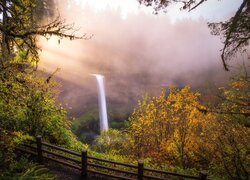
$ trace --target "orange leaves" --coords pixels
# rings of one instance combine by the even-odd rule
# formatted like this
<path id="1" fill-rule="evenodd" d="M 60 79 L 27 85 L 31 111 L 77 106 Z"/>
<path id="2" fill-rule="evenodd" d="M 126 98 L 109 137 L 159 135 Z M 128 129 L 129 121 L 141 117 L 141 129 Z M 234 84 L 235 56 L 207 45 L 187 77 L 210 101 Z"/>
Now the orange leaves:
<path id="1" fill-rule="evenodd" d="M 138 154 L 139 156 L 144 158 L 149 157 L 153 157 L 158 159 L 158 161 L 168 160 L 170 163 L 174 163 L 185 168 L 185 167 L 189 166 L 187 162 L 191 165 L 195 158 L 194 152 L 197 150 L 198 139 L 204 131 L 202 132 L 204 120 L 208 114 L 206 115 L 202 114 L 197 108 L 203 107 L 199 104 L 198 99 L 199 94 L 191 92 L 190 87 L 185 87 L 181 89 L 177 89 L 171 86 L 169 95 L 166 98 L 164 91 L 158 96 L 150 98 L 146 97 L 141 101 L 139 102 L 138 107 L 134 112 L 130 118 L 129 121 L 128 133 L 134 141 L 132 149 L 134 154 Z M 170 153 L 172 157 L 169 159 Z"/>
<path id="2" fill-rule="evenodd" d="M 242 87 L 247 85 L 247 83 L 242 81 L 238 81 L 231 83 L 231 86 L 238 87 Z"/>
<path id="3" fill-rule="evenodd" d="M 243 67 L 240 72 L 236 76 L 231 79 L 231 83 L 226 87 L 222 89 L 222 97 L 223 103 L 222 103 L 220 108 L 223 113 L 224 111 L 224 118 L 229 119 L 230 119 L 235 122 L 239 122 L 249 127 L 250 123 L 249 115 L 250 111 L 250 105 L 249 101 L 250 97 L 250 77 L 248 74 L 247 70 Z"/>

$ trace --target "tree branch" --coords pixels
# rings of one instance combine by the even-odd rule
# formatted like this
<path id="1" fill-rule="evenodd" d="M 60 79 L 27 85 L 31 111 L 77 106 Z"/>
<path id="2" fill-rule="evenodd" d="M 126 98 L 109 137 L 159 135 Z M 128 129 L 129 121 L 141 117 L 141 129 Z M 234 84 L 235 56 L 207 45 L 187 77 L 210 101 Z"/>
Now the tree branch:
<path id="1" fill-rule="evenodd" d="M 226 35 L 226 39 L 224 43 L 224 48 L 223 46 L 221 57 L 223 64 L 225 70 L 228 71 L 229 69 L 228 70 L 228 65 L 226 64 L 225 55 L 225 51 L 229 44 L 229 41 L 233 32 L 234 32 L 236 25 L 239 19 L 240 15 L 242 12 L 244 8 L 247 4 L 249 0 L 244 0 L 241 5 L 240 7 L 234 16 L 232 22 L 232 24 L 231 24 L 227 34 Z"/>

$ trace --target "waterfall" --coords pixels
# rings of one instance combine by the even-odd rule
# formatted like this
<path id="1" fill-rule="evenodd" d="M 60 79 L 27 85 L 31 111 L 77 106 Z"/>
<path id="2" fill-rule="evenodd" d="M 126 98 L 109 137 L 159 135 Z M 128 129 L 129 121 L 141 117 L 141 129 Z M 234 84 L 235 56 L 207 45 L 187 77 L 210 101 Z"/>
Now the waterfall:
<path id="1" fill-rule="evenodd" d="M 101 131 L 106 130 L 108 130 L 108 120 L 107 115 L 106 100 L 105 96 L 104 81 L 104 76 L 99 74 L 92 74 L 96 77 L 98 89 L 98 94 L 99 110 L 100 127 L 100 129 Z"/>

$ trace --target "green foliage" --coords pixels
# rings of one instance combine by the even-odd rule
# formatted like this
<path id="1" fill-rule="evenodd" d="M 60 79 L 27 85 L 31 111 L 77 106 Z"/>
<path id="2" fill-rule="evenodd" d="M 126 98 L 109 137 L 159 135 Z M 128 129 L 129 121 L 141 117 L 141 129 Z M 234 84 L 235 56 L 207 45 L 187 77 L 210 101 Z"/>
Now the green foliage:
<path id="1" fill-rule="evenodd" d="M 249 101 L 250 97 L 250 81 L 249 70 L 245 67 L 247 66 L 243 65 L 239 69 L 237 74 L 232 78 L 231 79 L 230 84 L 225 87 L 221 88 L 220 87 L 221 93 L 222 94 L 220 97 L 223 101 L 220 106 L 221 116 L 226 119 L 230 119 L 230 120 L 235 122 L 236 121 L 239 123 L 243 124 L 248 127 L 250 127 L 250 105 Z"/>
<path id="2" fill-rule="evenodd" d="M 125 120 L 123 121 L 114 121 L 116 120 L 110 122 L 110 127 L 116 129 L 121 129 L 125 127 Z"/>
<path id="3" fill-rule="evenodd" d="M 108 105 L 108 113 L 109 127 L 115 129 L 120 129 L 120 130 L 124 129 L 126 125 L 125 126 L 126 121 L 130 115 L 133 111 L 133 108 L 129 106 L 125 106 L 124 108 L 124 105 L 118 103 L 114 103 L 110 102 Z"/>
<path id="4" fill-rule="evenodd" d="M 55 35 L 61 38 L 78 39 L 83 37 L 77 37 L 70 33 L 68 35 L 66 31 L 71 31 L 73 27 L 72 25 L 67 25 L 62 22 L 59 17 L 58 17 L 53 20 L 51 20 L 54 9 L 54 5 L 53 1 L 43 0 L 27 0 L 19 1 L 9 0 L 5 0 L 0 2 L 1 8 L 0 14 L 3 16 L 3 19 L 0 23 L 0 30 L 2 34 L 1 53 L 2 58 L 1 61 L 8 64 L 10 60 L 11 61 L 31 64 L 36 65 L 39 60 L 39 48 L 37 44 L 38 36 L 42 36 L 48 39 L 52 36 Z M 42 20 L 46 19 L 43 17 L 47 17 L 45 22 Z"/>
<path id="5" fill-rule="evenodd" d="M 201 169 L 206 169 L 217 178 L 224 179 L 249 179 L 250 165 L 250 158 L 249 105 L 249 77 L 246 71 L 234 78 L 229 86 L 222 89 L 222 95 L 223 102 L 214 113 L 208 111 L 200 112 L 205 109 L 199 102 L 199 94 L 191 91 L 188 86 L 181 89 L 171 88 L 168 96 L 163 91 L 160 96 L 152 97 L 146 97 L 141 101 L 129 119 L 128 126 L 124 132 L 113 129 L 101 132 L 94 142 L 93 149 L 101 153 L 90 151 L 91 155 L 124 162 L 134 162 L 138 158 L 143 158 L 148 166 L 168 170 L 173 170 L 179 172 L 190 172 L 195 173 Z M 40 135 L 47 141 L 72 149 L 79 151 L 88 146 L 80 143 L 70 129 L 71 125 L 62 106 L 56 104 L 57 90 L 58 84 L 52 80 L 52 75 L 46 78 L 45 73 L 34 71 L 33 66 L 39 60 L 38 53 L 39 48 L 36 43 L 38 34 L 47 38 L 54 34 L 60 37 L 76 38 L 75 36 L 64 34 L 64 30 L 68 30 L 71 26 L 63 25 L 59 18 L 43 27 L 39 20 L 44 15 L 45 5 L 50 1 L 26 0 L 22 1 L 10 1 L 7 7 L 1 9 L 3 20 L 0 24 L 0 28 L 2 35 L 0 67 L 0 144 L 0 179 L 55 179 L 44 167 L 30 163 L 25 160 L 15 161 L 13 152 L 15 145 L 33 136 Z M 249 19 L 245 12 L 248 8 L 244 8 L 243 21 L 234 18 L 225 24 L 217 25 L 211 28 L 222 26 L 222 34 L 227 35 L 223 53 L 230 53 L 225 50 L 226 46 L 234 47 L 239 39 L 234 39 L 238 31 L 244 30 L 243 34 L 249 32 L 245 23 Z M 79 136 L 88 129 L 94 129 L 93 134 L 97 134 L 99 130 L 98 112 L 96 110 L 81 117 L 74 122 L 72 129 Z M 194 1 L 190 1 L 185 7 L 195 7 Z M 81 137 L 83 141 L 88 142 L 87 137 Z M 112 126 L 121 126 L 112 121 Z M 160 1 L 166 5 L 168 5 L 167 1 Z M 238 47 L 244 47 L 244 43 Z M 3 0 L 0 7 L 3 7 Z M 236 26 L 240 28 L 230 28 Z M 150 0 L 145 2 L 154 2 Z"/>
<path id="6" fill-rule="evenodd" d="M 42 180 L 46 179 L 47 180 L 55 180 L 56 178 L 48 169 L 41 165 L 36 164 L 28 161 L 27 159 L 23 158 L 18 161 L 14 161 L 11 165 L 8 170 L 5 171 L 0 174 L 0 179 L 11 180 L 27 180 L 31 179 Z"/>
<path id="7" fill-rule="evenodd" d="M 88 109 L 88 111 L 84 113 L 79 117 L 75 118 L 72 123 L 72 130 L 76 135 L 80 141 L 85 143 L 92 144 L 95 138 L 99 133 L 100 135 L 100 128 L 99 123 L 100 125 L 99 118 L 99 113 L 97 107 L 93 107 Z M 126 108 L 121 109 L 111 105 L 108 105 L 109 109 L 108 116 L 109 123 L 109 127 L 113 129 L 122 129 L 125 127 L 125 123 L 124 123 L 128 113 L 128 109 Z"/>
<path id="8" fill-rule="evenodd" d="M 148 167 L 178 172 L 196 174 L 201 170 L 207 170 L 213 179 L 249 179 L 250 166 L 249 161 L 250 157 L 249 153 L 250 149 L 249 143 L 250 139 L 250 129 L 236 119 L 239 116 L 246 118 L 246 116 L 239 114 L 236 117 L 234 113 L 219 114 L 216 112 L 203 111 L 204 107 L 198 101 L 199 94 L 191 91 L 189 87 L 185 87 L 181 89 L 171 88 L 167 97 L 163 91 L 159 97 L 146 97 L 141 101 L 139 101 L 138 106 L 130 118 L 128 126 L 125 132 L 114 130 L 102 132 L 96 139 L 94 149 L 105 154 L 113 154 L 127 157 L 130 161 L 137 159 L 144 159 Z M 217 110 L 220 112 L 226 107 L 229 112 L 238 109 L 241 113 L 246 112 L 247 108 L 238 108 L 235 103 L 231 104 L 233 102 L 237 102 L 247 100 L 246 98 L 241 98 L 249 95 L 249 91 L 239 92 L 238 80 L 233 89 L 237 86 L 236 91 L 238 94 L 233 101 L 223 101 L 221 108 Z M 228 98 L 233 96 L 224 96 Z M 247 88 L 244 85 L 243 89 Z"/>
<path id="9" fill-rule="evenodd" d="M 42 179 L 52 180 L 56 179 L 54 175 L 51 174 L 48 170 L 48 169 L 43 166 L 39 165 L 36 165 L 31 168 L 26 170 L 19 178 L 18 176 L 18 180 L 33 179 L 37 179 L 44 180 Z"/>
<path id="10" fill-rule="evenodd" d="M 46 179 L 52 179 L 50 180 L 56 179 L 55 176 L 50 173 L 44 166 L 38 165 L 29 161 L 27 158 L 19 158 L 15 156 L 14 151 L 16 145 L 32 138 L 32 137 L 19 131 L 18 133 L 17 131 L 10 133 L 10 132 L 3 129 L 0 129 L 0 179 L 9 180 L 20 180 L 35 179 L 39 180 Z"/>
<path id="11" fill-rule="evenodd" d="M 149 97 L 144 98 L 142 102 L 139 102 L 138 108 L 137 108 L 129 119 L 130 123 L 127 132 L 131 138 L 130 144 L 130 148 L 134 155 L 138 156 L 140 158 L 150 157 L 154 158 L 156 162 L 161 163 L 166 162 L 184 168 L 192 167 L 199 158 L 196 154 L 197 148 L 200 142 L 200 138 L 204 132 L 204 128 L 203 127 L 212 116 L 209 114 L 204 114 L 199 111 L 197 107 L 202 107 L 198 101 L 198 94 L 191 92 L 190 87 L 185 87 L 179 90 L 175 88 L 171 88 L 168 97 L 166 97 L 163 91 L 159 97 L 147 98 Z"/>
<path id="12" fill-rule="evenodd" d="M 16 145 L 25 141 L 32 138 L 30 136 L 21 132 L 17 132 L 17 131 L 11 133 L 1 128 L 0 129 L 0 171 L 8 169 L 10 167 L 14 160 L 14 149 Z"/>
<path id="13" fill-rule="evenodd" d="M 69 30 L 73 27 L 64 24 L 59 18 L 47 24 L 43 24 L 43 18 L 49 12 L 53 11 L 53 7 L 51 2 L 46 0 L 41 1 L 35 0 L 13 1 L 11 0 L 1 1 L 1 10 L 0 12 L 3 17 L 0 23 L 1 38 L 0 79 L 0 128 L 7 129 L 11 132 L 20 131 L 34 136 L 41 135 L 50 142 L 72 146 L 72 142 L 78 142 L 70 130 L 70 123 L 66 116 L 66 112 L 60 105 L 56 105 L 57 90 L 56 88 L 58 85 L 51 79 L 53 74 L 49 76 L 45 73 L 35 71 L 33 65 L 37 63 L 39 59 L 38 53 L 39 49 L 37 45 L 38 36 L 43 36 L 48 38 L 53 35 L 61 36 L 59 38 L 65 37 L 73 39 L 75 36 L 72 34 L 66 34 L 65 30 Z"/>
<path id="14" fill-rule="evenodd" d="M 55 35 L 72 39 L 77 38 L 71 33 L 66 35 L 66 30 L 72 30 L 72 25 L 65 25 L 58 17 L 53 21 L 44 23 L 42 18 L 53 11 L 53 1 L 26 0 L 20 1 L 5 0 L 0 2 L 0 14 L 2 17 L 0 24 L 1 42 L 0 53 L 0 143 L 0 179 L 56 179 L 45 168 L 37 165 L 22 161 L 17 161 L 14 152 L 15 145 L 35 136 L 40 135 L 47 141 L 77 150 L 88 147 L 78 141 L 70 129 L 70 123 L 62 106 L 56 104 L 58 85 L 52 78 L 53 74 L 49 76 L 45 73 L 37 70 L 37 63 L 39 60 L 39 49 L 37 45 L 38 36 L 42 36 L 48 38 Z"/>
<path id="15" fill-rule="evenodd" d="M 92 143 L 95 137 L 99 132 L 100 129 L 99 124 L 99 118 L 97 109 L 94 109 L 90 110 L 86 113 L 83 114 L 79 117 L 75 119 L 74 120 L 72 124 L 72 130 L 74 134 L 76 134 L 79 140 L 85 143 Z"/>
<path id="16" fill-rule="evenodd" d="M 249 155 L 250 146 L 248 142 L 250 141 L 250 129 L 242 125 L 237 123 L 233 123 L 224 119 L 223 121 L 217 123 L 209 137 L 207 137 L 210 145 L 203 153 L 207 155 L 211 158 L 210 161 L 210 169 L 211 173 L 215 174 L 222 179 L 249 179 L 250 173 L 250 153 Z M 210 156 L 205 153 L 210 152 Z"/>
<path id="17" fill-rule="evenodd" d="M 41 135 L 47 141 L 75 149 L 81 149 L 85 146 L 79 142 L 70 130 L 70 123 L 62 106 L 56 104 L 57 92 L 58 84 L 51 79 L 53 74 L 46 78 L 47 74 L 40 72 L 34 70 L 34 65 L 39 61 L 38 52 L 39 49 L 36 43 L 38 35 L 48 37 L 52 35 L 58 35 L 62 37 L 74 38 L 72 34 L 68 35 L 62 32 L 70 27 L 64 24 L 58 19 L 46 25 L 42 25 L 42 17 L 44 16 L 45 6 L 48 2 L 35 0 L 11 1 L 0 1 L 1 8 L 0 12 L 3 17 L 0 23 L 1 38 L 0 65 L 0 157 L 0 171 L 4 171 L 6 176 L 2 179 L 17 176 L 13 179 L 32 179 L 53 178 L 51 175 L 47 176 L 43 168 L 36 166 L 32 166 L 24 169 L 18 174 L 17 170 L 11 170 L 12 167 L 19 163 L 15 160 L 14 147 L 19 143 L 32 136 Z"/>
<path id="18" fill-rule="evenodd" d="M 124 149 L 123 145 L 126 140 L 125 134 L 124 134 L 119 131 L 118 130 L 109 128 L 107 131 L 102 131 L 100 135 L 96 137 L 94 143 L 93 147 L 97 152 L 108 153 L 113 152 L 111 153 L 118 154 L 123 154 Z"/>
<path id="19" fill-rule="evenodd" d="M 10 131 L 21 131 L 29 134 L 33 136 L 41 135 L 42 136 L 49 141 L 54 143 L 67 145 L 72 144 L 72 141 L 76 141 L 74 136 L 70 130 L 70 123 L 67 119 L 66 112 L 61 106 L 56 105 L 56 100 L 57 94 L 56 83 L 51 80 L 48 83 L 46 78 L 42 77 L 42 74 L 35 73 L 31 74 L 27 74 L 16 72 L 16 77 L 21 79 L 23 83 L 19 83 L 13 80 L 13 76 L 6 77 L 3 81 L 0 80 L 0 86 L 2 87 L 0 92 L 0 96 L 5 98 L 0 99 L 0 127 L 4 129 L 8 129 Z"/>

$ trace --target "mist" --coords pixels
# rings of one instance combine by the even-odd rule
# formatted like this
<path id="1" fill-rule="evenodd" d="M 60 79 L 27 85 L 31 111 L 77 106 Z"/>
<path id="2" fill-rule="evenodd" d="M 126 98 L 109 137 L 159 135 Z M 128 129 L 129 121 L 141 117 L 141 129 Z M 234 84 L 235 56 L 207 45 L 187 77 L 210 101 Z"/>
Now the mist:
<path id="1" fill-rule="evenodd" d="M 95 78 L 89 74 L 103 74 L 105 77 L 107 100 L 109 104 L 124 106 L 133 105 L 145 94 L 158 94 L 162 89 L 171 84 L 178 86 L 190 85 L 192 87 L 196 87 L 203 86 L 207 83 L 220 83 L 224 81 L 228 75 L 224 70 L 220 58 L 220 51 L 222 44 L 219 38 L 211 35 L 207 24 L 207 20 L 201 18 L 197 20 L 189 19 L 178 20 L 173 23 L 167 15 L 156 15 L 142 11 L 128 14 L 126 17 L 121 16 L 121 10 L 109 7 L 101 11 L 94 10 L 90 5 L 80 6 L 73 3 L 71 6 L 60 3 L 58 8 L 62 17 L 69 23 L 74 23 L 75 27 L 80 29 L 76 33 L 77 35 L 86 34 L 93 37 L 88 40 L 79 40 L 71 41 L 63 39 L 59 43 L 58 38 L 52 38 L 49 40 L 41 39 L 40 44 L 42 48 L 40 68 L 49 73 L 60 67 L 60 72 L 56 74 L 56 78 L 62 83 L 62 91 L 60 97 L 60 102 L 67 103 L 73 113 L 80 114 L 93 105 L 97 106 L 97 90 Z"/>

